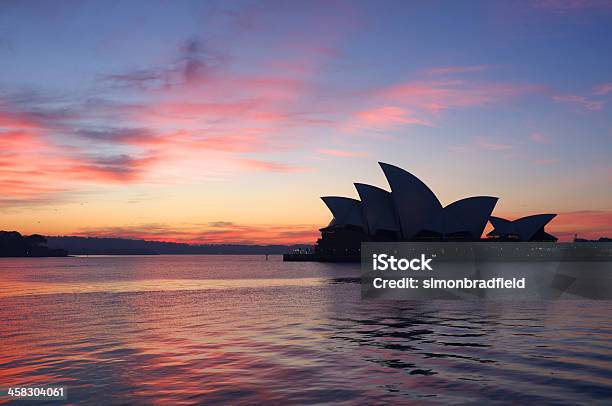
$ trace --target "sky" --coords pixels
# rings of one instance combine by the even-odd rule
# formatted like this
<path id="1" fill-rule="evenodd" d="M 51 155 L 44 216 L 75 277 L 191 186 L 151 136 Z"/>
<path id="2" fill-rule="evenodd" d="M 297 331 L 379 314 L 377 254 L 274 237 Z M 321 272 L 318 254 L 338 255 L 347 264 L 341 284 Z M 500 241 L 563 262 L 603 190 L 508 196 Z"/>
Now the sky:
<path id="1" fill-rule="evenodd" d="M 331 216 L 318 196 L 333 195 L 357 197 L 353 182 L 368 183 L 389 189 L 377 162 L 382 161 L 403 167 L 424 181 L 445 205 L 469 195 L 492 195 L 500 198 L 493 215 L 512 218 L 538 213 L 559 213 L 547 228 L 559 238 L 612 236 L 612 1 L 603 0 L 457 1 L 59 1 L 0 1 L 0 229 L 20 231 L 24 234 L 109 236 L 198 243 L 313 243 Z"/>

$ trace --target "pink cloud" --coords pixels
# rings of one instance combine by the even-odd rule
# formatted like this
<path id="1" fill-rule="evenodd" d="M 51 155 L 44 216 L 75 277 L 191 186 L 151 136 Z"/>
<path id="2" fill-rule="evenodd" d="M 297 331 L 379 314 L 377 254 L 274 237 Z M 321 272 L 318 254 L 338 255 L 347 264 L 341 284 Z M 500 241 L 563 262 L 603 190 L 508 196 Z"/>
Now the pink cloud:
<path id="1" fill-rule="evenodd" d="M 612 83 L 605 83 L 598 85 L 595 89 L 593 94 L 596 95 L 600 96 L 604 96 L 609 94 L 612 93 Z"/>
<path id="2" fill-rule="evenodd" d="M 190 181 L 202 179 L 202 174 L 254 170 L 290 173 L 309 169 L 303 166 L 243 157 L 246 153 L 275 152 L 304 147 L 312 142 L 301 129 L 335 123 L 303 102 L 309 97 L 320 60 L 339 57 L 326 39 L 322 37 L 297 46 L 301 51 L 276 60 L 276 68 L 250 70 L 248 74 L 235 69 L 219 69 L 229 61 L 217 57 L 209 67 L 209 50 L 203 51 L 199 41 L 188 41 L 181 48 L 177 59 L 170 59 L 167 65 L 136 72 L 125 72 L 107 77 L 107 84 L 130 88 L 139 93 L 141 102 L 132 104 L 116 104 L 109 102 L 89 102 L 65 121 L 47 120 L 45 114 L 16 113 L 0 99 L 0 126 L 3 130 L 1 160 L 5 164 L 0 170 L 0 184 L 6 198 L 45 196 L 56 191 L 76 191 L 87 185 L 144 182 Z M 84 123 L 111 123 L 105 127 L 82 127 Z M 11 182 L 11 177 L 20 178 L 20 183 Z M 287 70 L 282 67 L 292 66 L 296 69 Z"/>
<path id="3" fill-rule="evenodd" d="M 234 152 L 260 152 L 272 149 L 272 145 L 270 145 L 270 141 L 266 140 L 256 129 L 244 129 L 242 133 L 234 134 L 206 135 L 200 138 L 196 138 L 193 142 L 194 147 L 219 151 Z"/>
<path id="4" fill-rule="evenodd" d="M 79 236 L 100 237 L 115 237 L 196 244 L 313 244 L 319 235 L 318 229 L 321 225 L 311 224 L 281 225 L 275 224 L 238 224 L 226 221 L 180 227 L 161 224 L 146 224 L 130 226 L 122 226 L 80 229 L 72 234 Z"/>
<path id="5" fill-rule="evenodd" d="M 63 191 L 64 187 L 60 185 L 49 176 L 49 170 L 64 167 L 65 160 L 59 156 L 54 151 L 41 136 L 40 129 L 38 125 L 19 114 L 15 114 L 1 111 L 0 116 L 2 150 L 0 152 L 0 201 L 7 202 L 25 199 L 37 199 L 55 193 Z"/>
<path id="6" fill-rule="evenodd" d="M 0 201 L 6 204 L 45 202 L 61 193 L 77 191 L 88 185 L 97 184 L 159 183 L 171 179 L 182 179 L 186 176 L 193 178 L 206 173 L 206 167 L 211 166 L 221 170 L 254 170 L 274 172 L 298 172 L 308 169 L 302 166 L 235 156 L 242 153 L 258 151 L 267 148 L 257 133 L 206 135 L 181 131 L 163 134 L 140 129 L 114 129 L 99 131 L 80 132 L 79 136 L 91 141 L 112 142 L 114 148 L 132 147 L 131 153 L 99 154 L 95 155 L 76 147 L 66 147 L 55 144 L 47 129 L 43 129 L 29 123 L 15 120 L 4 114 L 4 130 L 0 134 L 3 148 L 0 152 Z M 220 164 L 220 154 L 227 155 Z M 210 151 L 212 156 L 206 158 L 205 151 Z M 9 121 L 16 129 L 8 128 Z M 164 177 L 158 178 L 157 173 L 162 173 Z"/>
<path id="7" fill-rule="evenodd" d="M 476 137 L 474 143 L 477 147 L 484 150 L 493 151 L 503 151 L 513 149 L 515 146 L 511 144 L 505 143 L 493 142 L 485 137 Z"/>
<path id="8" fill-rule="evenodd" d="M 388 130 L 400 125 L 413 124 L 432 126 L 432 122 L 439 113 L 446 110 L 473 107 L 483 107 L 509 100 L 530 92 L 542 91 L 542 87 L 527 84 L 515 83 L 504 83 L 469 81 L 453 79 L 443 80 L 422 80 L 402 82 L 373 90 L 368 93 L 368 99 L 380 106 L 353 113 L 348 123 L 341 127 L 350 131 L 362 129 Z M 482 66 L 457 68 L 453 67 L 439 68 L 431 73 L 446 74 L 458 73 L 462 71 L 476 71 L 483 68 Z"/>
<path id="9" fill-rule="evenodd" d="M 603 101 L 591 100 L 583 96 L 575 95 L 570 95 L 566 94 L 564 95 L 556 95 L 552 96 L 553 100 L 559 102 L 572 104 L 577 105 L 588 110 L 595 111 L 602 111 L 606 103 L 607 102 Z"/>
<path id="10" fill-rule="evenodd" d="M 360 127 L 364 127 L 380 129 L 384 129 L 391 128 L 398 125 L 405 124 L 412 124 L 429 125 L 429 123 L 413 116 L 412 111 L 395 106 L 385 106 L 359 112 L 354 115 L 355 120 L 354 124 Z"/>
<path id="11" fill-rule="evenodd" d="M 46 100 L 27 99 L 26 103 L 0 100 L 0 195 L 13 199 L 20 197 L 43 198 L 57 192 L 76 192 L 100 184 L 158 183 L 199 181 L 207 173 L 218 174 L 252 170 L 291 173 L 310 169 L 298 164 L 251 158 L 245 154 L 282 152 L 292 149 L 317 149 L 316 141 L 306 129 L 343 122 L 350 114 L 335 101 L 333 107 L 318 102 L 320 70 L 327 69 L 331 61 L 343 57 L 336 49 L 343 31 L 354 28 L 355 20 L 348 17 L 349 7 L 340 7 L 342 14 L 328 12 L 335 4 L 322 9 L 304 6 L 308 12 L 318 9 L 315 22 L 330 21 L 314 33 L 308 23 L 303 35 L 275 36 L 267 46 L 275 47 L 274 57 L 252 55 L 244 59 L 241 52 L 237 54 L 235 33 L 221 34 L 215 44 L 192 38 L 181 43 L 172 54 L 160 55 L 160 63 L 132 71 L 115 72 L 105 76 L 97 89 L 108 90 L 107 94 L 86 94 L 87 101 L 70 100 L 75 116 L 48 120 L 44 106 L 66 105 L 66 99 L 54 99 L 53 95 L 44 94 Z M 256 19 L 263 29 L 270 30 L 275 20 L 270 8 L 254 5 L 261 10 Z M 13 113 L 32 102 L 31 112 Z M 110 100 L 126 100 L 122 95 L 139 102 L 121 103 Z M 5 127 L 12 132 L 10 143 L 6 142 Z M 240 31 L 247 43 L 251 33 Z"/>
<path id="12" fill-rule="evenodd" d="M 446 80 L 444 81 L 420 81 L 406 82 L 390 86 L 375 93 L 385 99 L 401 103 L 405 106 L 416 108 L 431 112 L 437 112 L 453 108 L 462 108 L 476 106 L 484 106 L 510 99 L 540 88 L 531 85 L 502 83 L 485 83 L 469 82 L 462 80 Z"/>
<path id="13" fill-rule="evenodd" d="M 61 146 L 53 142 L 49 129 L 45 128 L 38 123 L 27 119 L 27 115 L 16 113 L 2 112 L 2 130 L 0 136 L 2 143 L 0 158 L 0 200 L 8 204 L 15 202 L 20 203 L 46 201 L 53 196 L 74 190 L 86 183 L 98 182 L 103 183 L 123 183 L 141 180 L 152 166 L 156 164 L 158 158 L 149 154 L 98 156 L 93 156 L 78 148 Z"/>
<path id="14" fill-rule="evenodd" d="M 71 173 L 70 178 L 81 181 L 100 181 L 104 183 L 111 182 L 126 183 L 138 181 L 144 179 L 150 168 L 159 162 L 160 157 L 153 156 L 133 157 L 124 155 L 105 159 L 103 158 L 97 158 L 86 160 L 83 162 L 71 162 L 69 170 Z"/>
<path id="15" fill-rule="evenodd" d="M 337 157 L 365 157 L 369 155 L 367 152 L 363 151 L 353 151 L 333 149 L 319 149 L 316 151 L 322 154 Z"/>
<path id="16" fill-rule="evenodd" d="M 302 172 L 308 169 L 302 166 L 293 165 L 276 162 L 272 161 L 268 161 L 250 158 L 238 158 L 238 163 L 245 168 L 264 171 L 275 172 Z"/>
<path id="17" fill-rule="evenodd" d="M 550 232 L 563 240 L 573 240 L 574 234 L 578 234 L 578 237 L 592 239 L 596 239 L 600 237 L 612 237 L 612 211 L 602 210 L 583 210 L 579 211 L 560 212 L 553 222 L 549 225 Z"/>
<path id="18" fill-rule="evenodd" d="M 534 132 L 529 135 L 529 137 L 533 142 L 541 144 L 550 144 L 551 142 L 551 138 L 546 135 L 542 133 L 538 132 Z"/>
<path id="19" fill-rule="evenodd" d="M 423 73 L 427 75 L 450 75 L 459 74 L 480 72 L 491 68 L 491 65 L 468 65 L 466 66 L 451 66 L 437 67 L 426 69 Z"/>
<path id="20" fill-rule="evenodd" d="M 557 158 L 550 158 L 548 159 L 543 159 L 537 160 L 533 163 L 540 165 L 549 165 L 557 163 L 561 161 Z"/>
<path id="21" fill-rule="evenodd" d="M 0 128 L 6 129 L 9 128 L 13 130 L 28 130 L 40 128 L 40 126 L 35 122 L 31 120 L 26 116 L 22 114 L 10 112 L 6 112 L 0 111 Z M 0 102 L 0 108 L 2 105 Z"/>
<path id="22" fill-rule="evenodd" d="M 608 0 L 535 0 L 530 3 L 535 8 L 549 10 L 558 13 L 567 13 L 590 9 L 608 10 L 612 10 L 612 3 Z"/>

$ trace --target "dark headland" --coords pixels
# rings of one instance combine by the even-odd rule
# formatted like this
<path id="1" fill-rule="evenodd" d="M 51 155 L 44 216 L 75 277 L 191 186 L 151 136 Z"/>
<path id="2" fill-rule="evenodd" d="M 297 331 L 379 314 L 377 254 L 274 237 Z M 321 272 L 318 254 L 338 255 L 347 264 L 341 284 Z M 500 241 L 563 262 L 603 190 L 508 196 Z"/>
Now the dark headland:
<path id="1" fill-rule="evenodd" d="M 305 250 L 312 246 L 298 244 L 292 245 L 208 244 L 192 244 L 169 242 L 150 241 L 139 239 L 68 236 L 44 236 L 36 234 L 25 236 L 16 231 L 0 231 L 0 257 L 58 257 L 70 255 L 176 255 L 184 254 L 191 255 L 205 254 L 238 255 L 279 255 L 294 251 Z"/>
<path id="2" fill-rule="evenodd" d="M 306 245 L 261 245 L 239 244 L 193 244 L 170 242 L 150 241 L 138 239 L 67 236 L 46 236 L 50 248 L 67 250 L 72 255 L 178 255 L 182 254 L 191 255 L 205 254 L 212 255 L 216 254 L 227 255 L 280 255 L 285 253 L 310 247 Z"/>
<path id="3" fill-rule="evenodd" d="M 49 248 L 47 245 L 47 240 L 44 236 L 36 234 L 25 236 L 16 231 L 0 231 L 0 257 L 64 257 L 68 255 L 67 250 L 59 248 Z"/>

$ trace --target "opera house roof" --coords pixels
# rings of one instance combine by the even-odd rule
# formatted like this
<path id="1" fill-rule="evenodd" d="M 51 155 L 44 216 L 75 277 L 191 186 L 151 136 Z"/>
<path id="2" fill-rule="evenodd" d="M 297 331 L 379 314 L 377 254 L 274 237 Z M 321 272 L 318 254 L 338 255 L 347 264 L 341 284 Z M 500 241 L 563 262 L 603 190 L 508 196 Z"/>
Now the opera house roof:
<path id="1" fill-rule="evenodd" d="M 368 235 L 394 235 L 397 240 L 408 240 L 438 238 L 457 238 L 471 240 L 479 240 L 489 220 L 495 229 L 486 236 L 493 238 L 529 241 L 536 238 L 551 240 L 557 239 L 544 231 L 544 226 L 554 218 L 556 214 L 541 214 L 524 217 L 513 221 L 491 216 L 499 198 L 490 196 L 475 196 L 464 198 L 443 206 L 432 190 L 414 175 L 396 166 L 379 162 L 390 187 L 389 191 L 370 185 L 359 183 L 354 184 L 360 200 L 346 197 L 330 196 L 321 197 L 333 215 L 333 219 L 325 229 L 335 229 L 343 227 L 357 227 Z"/>

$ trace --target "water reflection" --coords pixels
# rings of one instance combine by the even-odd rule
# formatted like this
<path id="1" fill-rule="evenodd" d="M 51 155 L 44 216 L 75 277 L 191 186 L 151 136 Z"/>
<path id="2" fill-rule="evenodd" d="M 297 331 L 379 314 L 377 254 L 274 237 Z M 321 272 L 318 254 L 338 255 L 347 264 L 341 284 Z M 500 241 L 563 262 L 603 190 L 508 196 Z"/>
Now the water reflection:
<path id="1" fill-rule="evenodd" d="M 317 278 L 279 278 L 275 279 L 269 278 L 259 278 L 257 279 L 159 279 L 125 281 L 64 282 L 19 282 L 7 283 L 0 285 L 0 297 L 44 295 L 96 293 L 96 292 L 115 293 L 161 291 L 210 290 L 223 290 L 243 288 L 272 288 L 286 286 L 314 286 L 324 283 L 325 279 Z"/>
<path id="2" fill-rule="evenodd" d="M 400 384 L 384 387 L 392 392 L 415 391 L 450 402 L 459 401 L 456 391 L 460 390 L 467 399 L 472 396 L 489 400 L 499 400 L 509 396 L 515 401 L 540 399 L 549 402 L 574 403 L 585 397 L 602 402 L 612 394 L 611 352 L 609 344 L 604 344 L 606 351 L 599 348 L 610 336 L 611 331 L 605 322 L 606 310 L 611 306 L 608 302 L 528 303 L 496 303 L 444 302 L 440 301 L 432 304 L 398 302 L 387 304 L 374 303 L 366 310 L 357 311 L 353 316 L 335 319 L 342 325 L 342 332 L 332 338 L 352 343 L 364 359 L 376 364 L 402 371 L 406 375 L 424 375 L 430 377 L 417 386 Z M 580 317 L 585 312 L 602 322 L 585 329 Z M 543 391 L 545 385 L 555 388 L 555 394 Z M 600 308 L 592 312 L 592 304 L 596 304 Z M 579 342 L 584 345 L 578 353 Z"/>
<path id="3" fill-rule="evenodd" d="M 180 258 L 145 259 L 144 264 L 132 259 L 97 259 L 75 263 L 50 262 L 51 273 L 28 261 L 5 268 L 0 288 L 30 283 L 47 285 L 46 294 L 30 296 L 14 295 L 0 297 L 0 343 L 0 381 L 2 385 L 63 384 L 69 387 L 69 401 L 76 404 L 329 403 L 367 404 L 428 402 L 439 404 L 501 401 L 553 403 L 604 403 L 612 394 L 612 327 L 609 323 L 610 302 L 514 303 L 432 302 L 428 303 L 361 301 L 356 269 L 313 264 L 284 264 L 280 262 L 237 258 Z M 129 285 L 129 291 L 111 289 Z M 227 272 L 223 279 L 219 266 Z M 46 275 L 43 284 L 38 275 Z"/>

